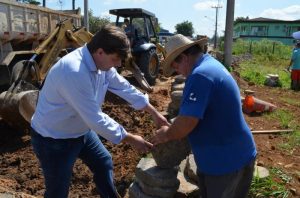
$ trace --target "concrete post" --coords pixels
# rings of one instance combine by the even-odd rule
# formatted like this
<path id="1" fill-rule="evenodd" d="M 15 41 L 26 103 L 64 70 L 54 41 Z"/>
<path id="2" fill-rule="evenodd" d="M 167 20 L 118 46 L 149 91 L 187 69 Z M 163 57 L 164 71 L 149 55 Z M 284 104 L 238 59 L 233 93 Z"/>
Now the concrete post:
<path id="1" fill-rule="evenodd" d="M 232 62 L 232 50 L 233 34 L 233 30 L 234 14 L 234 10 L 235 0 L 227 0 L 227 4 L 226 19 L 225 35 L 224 48 L 224 63 L 226 67 L 230 67 Z"/>

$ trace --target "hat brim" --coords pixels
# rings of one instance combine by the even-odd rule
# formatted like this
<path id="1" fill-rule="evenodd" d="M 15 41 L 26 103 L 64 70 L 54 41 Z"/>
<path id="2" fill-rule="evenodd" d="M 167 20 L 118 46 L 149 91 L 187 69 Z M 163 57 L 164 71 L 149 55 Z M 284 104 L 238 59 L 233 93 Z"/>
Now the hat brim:
<path id="1" fill-rule="evenodd" d="M 208 40 L 207 38 L 203 38 L 203 39 L 198 40 L 184 46 L 178 48 L 173 51 L 164 59 L 162 63 L 163 71 L 164 76 L 168 77 L 172 75 L 175 71 L 171 66 L 171 64 L 174 60 L 178 56 L 184 51 L 190 47 L 196 45 L 202 46 L 206 44 Z"/>

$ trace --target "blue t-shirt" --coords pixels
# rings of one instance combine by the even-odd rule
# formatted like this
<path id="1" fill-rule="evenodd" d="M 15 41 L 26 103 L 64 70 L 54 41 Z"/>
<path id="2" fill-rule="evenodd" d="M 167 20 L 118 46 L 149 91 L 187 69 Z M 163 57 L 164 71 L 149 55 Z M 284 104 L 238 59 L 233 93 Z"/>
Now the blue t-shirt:
<path id="1" fill-rule="evenodd" d="M 292 58 L 291 58 L 293 62 L 292 67 L 291 65 L 291 69 L 293 69 L 300 70 L 300 48 L 295 48 L 293 51 Z"/>
<path id="2" fill-rule="evenodd" d="M 238 170 L 249 163 L 256 155 L 256 150 L 254 140 L 250 130 L 244 119 L 241 107 L 241 101 L 239 89 L 235 81 L 225 67 L 219 62 L 206 53 L 195 65 L 191 74 L 187 77 L 180 109 L 179 115 L 184 116 L 192 116 L 199 119 L 199 123 L 189 135 L 189 139 L 198 169 L 205 174 L 214 175 L 220 175 L 230 173 Z"/>

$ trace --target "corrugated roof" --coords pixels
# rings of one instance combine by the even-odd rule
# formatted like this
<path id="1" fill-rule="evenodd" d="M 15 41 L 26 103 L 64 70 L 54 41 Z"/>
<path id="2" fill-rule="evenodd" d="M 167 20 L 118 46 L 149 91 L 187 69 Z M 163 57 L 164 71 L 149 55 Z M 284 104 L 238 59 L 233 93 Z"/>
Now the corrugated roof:
<path id="1" fill-rule="evenodd" d="M 257 18 L 250 19 L 247 21 L 267 21 L 265 22 L 274 21 L 281 21 L 283 20 L 274 19 L 259 17 Z"/>
<path id="2" fill-rule="evenodd" d="M 294 20 L 283 20 L 275 19 L 260 17 L 256 18 L 253 18 L 251 19 L 238 21 L 237 23 L 243 23 L 247 22 L 245 23 L 249 22 L 251 23 L 254 22 L 260 22 L 275 23 L 279 22 L 290 23 L 299 23 L 300 21 L 300 19 Z"/>

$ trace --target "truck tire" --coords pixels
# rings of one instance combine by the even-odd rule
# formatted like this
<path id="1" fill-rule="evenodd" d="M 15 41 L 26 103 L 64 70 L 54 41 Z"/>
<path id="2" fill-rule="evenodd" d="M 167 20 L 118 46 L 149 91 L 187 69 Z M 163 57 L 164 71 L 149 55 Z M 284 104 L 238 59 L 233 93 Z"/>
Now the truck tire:
<path id="1" fill-rule="evenodd" d="M 142 53 L 141 53 L 139 58 L 138 65 L 143 73 L 144 73 L 144 76 L 149 84 L 150 85 L 154 85 L 155 83 L 155 81 L 158 75 L 159 69 L 159 61 L 158 56 L 155 49 L 151 49 L 147 51 Z"/>

